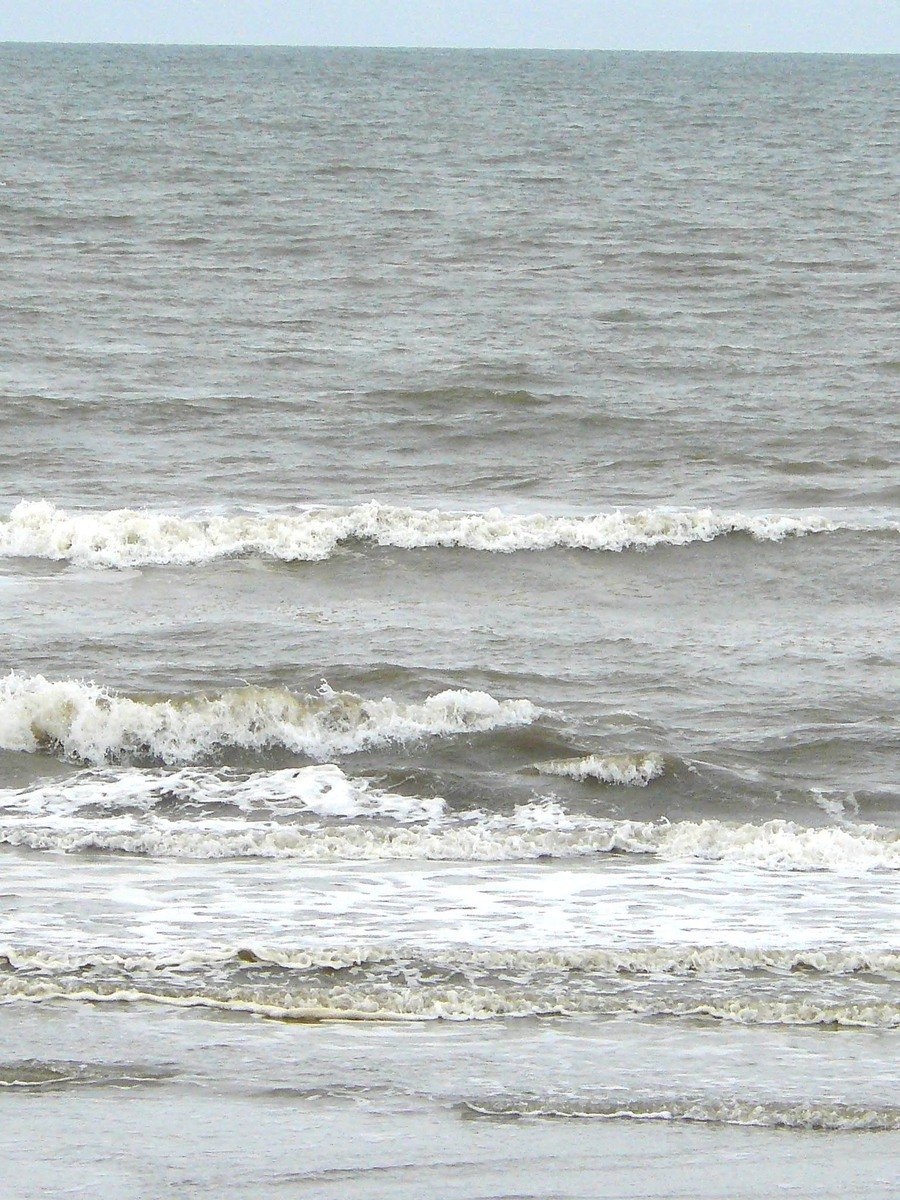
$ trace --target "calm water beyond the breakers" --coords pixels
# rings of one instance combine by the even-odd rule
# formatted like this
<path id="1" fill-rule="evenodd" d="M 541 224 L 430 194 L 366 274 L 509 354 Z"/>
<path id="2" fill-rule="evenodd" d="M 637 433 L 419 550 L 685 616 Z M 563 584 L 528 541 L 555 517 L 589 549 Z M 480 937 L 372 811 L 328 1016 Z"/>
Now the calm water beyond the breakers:
<path id="1" fill-rule="evenodd" d="M 898 58 L 16 47 L 0 49 L 0 1149 L 5 1199 L 372 1200 L 883 1198 L 894 1196 L 898 1169 L 898 569 Z"/>

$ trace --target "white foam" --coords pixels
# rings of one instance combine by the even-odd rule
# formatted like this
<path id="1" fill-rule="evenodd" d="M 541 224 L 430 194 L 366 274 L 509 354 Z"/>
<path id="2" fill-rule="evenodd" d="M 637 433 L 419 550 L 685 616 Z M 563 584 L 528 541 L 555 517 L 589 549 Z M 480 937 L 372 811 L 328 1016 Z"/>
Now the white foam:
<path id="1" fill-rule="evenodd" d="M 257 944 L 200 948 L 178 944 L 152 954 L 143 949 L 119 953 L 101 949 L 43 950 L 0 944 L 0 964 L 17 971 L 83 973 L 88 970 L 110 970 L 156 974 L 165 970 L 186 971 L 229 966 L 244 970 L 248 964 L 272 965 L 300 972 L 332 971 L 365 966 L 390 967 L 405 974 L 416 971 L 511 972 L 532 977 L 564 975 L 616 978 L 632 975 L 662 977 L 718 977 L 738 973 L 790 974 L 840 976 L 864 973 L 893 977 L 900 973 L 900 951 L 878 948 L 824 948 L 794 949 L 771 946 L 707 945 L 676 944 L 552 950 L 475 948 L 466 946 L 415 948 L 386 944 L 311 945 Z"/>
<path id="2" fill-rule="evenodd" d="M 566 777 L 582 782 L 591 778 L 610 785 L 646 787 L 652 780 L 661 776 L 665 769 L 664 759 L 660 754 L 648 753 L 635 755 L 620 754 L 605 756 L 594 754 L 579 758 L 551 760 L 535 763 L 535 769 L 544 774 Z"/>
<path id="3" fill-rule="evenodd" d="M 32 752 L 48 747 L 95 765 L 129 754 L 149 755 L 168 763 L 188 762 L 224 747 L 260 750 L 276 746 L 320 759 L 391 742 L 404 742 L 426 737 L 477 732 L 531 722 L 539 711 L 527 700 L 497 700 L 483 691 L 447 690 L 417 703 L 402 703 L 389 698 L 370 700 L 351 693 L 338 693 L 323 685 L 318 696 L 297 695 L 283 688 L 245 687 L 204 694 L 158 700 L 118 696 L 97 685 L 73 680 L 56 681 L 13 673 L 0 680 L 0 749 Z"/>
<path id="4" fill-rule="evenodd" d="M 847 874 L 900 869 L 900 834 L 871 826 L 810 828 L 779 820 L 757 824 L 732 824 L 716 820 L 669 822 L 614 821 L 570 816 L 554 802 L 519 805 L 510 816 L 474 812 L 433 820 L 423 825 L 317 825 L 207 818 L 190 822 L 166 819 L 153 813 L 88 819 L 43 813 L 32 817 L 16 816 L 0 821 L 0 843 L 47 851 L 68 852 L 96 849 L 161 857 L 212 859 L 237 857 L 292 858 L 316 862 L 414 860 L 501 862 L 542 858 L 571 858 L 611 852 L 654 855 L 667 860 L 703 860 L 770 870 L 826 871 Z"/>
<path id="5" fill-rule="evenodd" d="M 399 548 L 454 547 L 501 553 L 557 547 L 609 551 L 706 542 L 727 534 L 744 533 L 758 540 L 780 541 L 787 537 L 849 529 L 900 529 L 900 523 L 885 517 L 835 517 L 816 512 L 794 514 L 748 513 L 707 508 L 680 510 L 661 507 L 635 512 L 616 511 L 582 516 L 516 515 L 494 509 L 483 512 L 420 510 L 371 502 L 352 506 L 306 507 L 280 512 L 208 516 L 178 515 L 128 509 L 69 512 L 43 500 L 20 502 L 0 524 L 0 557 L 35 557 L 100 567 L 197 564 L 228 556 L 258 555 L 286 561 L 319 560 L 331 556 L 340 544 L 357 539 Z"/>
<path id="6" fill-rule="evenodd" d="M 814 999 L 772 999 L 750 996 L 699 1003 L 583 991 L 569 992 L 564 988 L 466 984 L 404 984 L 388 981 L 303 986 L 203 986 L 201 990 L 175 989 L 169 980 L 90 982 L 77 977 L 12 976 L 0 977 L 0 1003 L 60 999 L 93 1003 L 154 1003 L 186 1008 L 201 1007 L 291 1020 L 464 1021 L 509 1017 L 594 1015 L 628 1015 L 644 1017 L 699 1017 L 748 1025 L 766 1024 L 894 1029 L 900 1022 L 900 1005 L 888 1002 L 820 1002 Z"/>
<path id="7" fill-rule="evenodd" d="M 388 818 L 399 821 L 430 821 L 439 818 L 445 809 L 441 797 L 423 798 L 393 794 L 374 787 L 366 780 L 349 778 L 336 764 L 324 764 L 298 768 L 255 772 L 243 778 L 228 770 L 210 771 L 186 768 L 173 772 L 127 768 L 123 770 L 86 771 L 64 781 L 17 789 L 0 789 L 0 812 L 6 815 L 73 816 L 88 809 L 148 812 L 158 805 L 175 802 L 182 813 L 213 806 L 236 808 L 252 817 L 276 815 L 282 818 L 304 813 L 333 818 Z"/>

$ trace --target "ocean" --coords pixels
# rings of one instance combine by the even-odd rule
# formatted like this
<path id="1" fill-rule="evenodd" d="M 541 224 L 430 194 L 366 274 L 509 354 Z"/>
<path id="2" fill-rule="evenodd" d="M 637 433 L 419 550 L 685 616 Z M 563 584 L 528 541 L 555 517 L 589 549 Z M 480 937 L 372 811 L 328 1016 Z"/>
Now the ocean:
<path id="1" fill-rule="evenodd" d="M 900 83 L 897 57 L 4 46 L 0 51 L 0 1135 L 6 1197 L 333 1199 L 891 1197 L 898 1150 L 898 569 L 897 143 Z"/>

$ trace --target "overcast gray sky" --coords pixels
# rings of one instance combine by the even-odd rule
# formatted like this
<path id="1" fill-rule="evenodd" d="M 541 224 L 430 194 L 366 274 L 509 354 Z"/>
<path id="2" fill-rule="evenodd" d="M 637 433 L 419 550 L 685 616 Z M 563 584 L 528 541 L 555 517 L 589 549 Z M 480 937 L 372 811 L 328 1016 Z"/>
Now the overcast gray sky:
<path id="1" fill-rule="evenodd" d="M 0 0 L 0 40 L 342 45 L 814 51 L 896 53 L 900 48 L 900 2 L 894 0 L 660 0 L 374 0 L 39 0 Z"/>

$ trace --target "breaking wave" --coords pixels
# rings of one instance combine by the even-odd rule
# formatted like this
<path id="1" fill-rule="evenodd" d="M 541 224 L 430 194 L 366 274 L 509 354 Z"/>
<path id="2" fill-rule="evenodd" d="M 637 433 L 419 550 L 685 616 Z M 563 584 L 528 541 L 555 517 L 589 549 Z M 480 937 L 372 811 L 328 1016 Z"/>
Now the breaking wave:
<path id="1" fill-rule="evenodd" d="M 417 703 L 404 703 L 388 698 L 373 701 L 348 692 L 337 693 L 324 684 L 317 695 L 297 695 L 284 688 L 245 686 L 215 693 L 155 699 L 122 697 L 94 684 L 71 680 L 56 681 L 13 673 L 0 680 L 0 749 L 32 752 L 49 749 L 97 765 L 128 755 L 144 755 L 170 763 L 190 762 L 225 747 L 257 751 L 278 746 L 316 759 L 363 750 L 378 745 L 436 736 L 471 733 L 532 722 L 539 711 L 527 700 L 497 700 L 483 691 L 447 690 Z"/>
<path id="2" fill-rule="evenodd" d="M 54 852 L 105 851 L 161 857 L 212 859 L 240 857 L 287 858 L 318 862 L 412 860 L 499 862 L 548 858 L 568 858 L 610 853 L 651 855 L 668 860 L 703 860 L 773 870 L 823 871 L 851 874 L 900 869 L 900 834 L 876 827 L 805 827 L 777 819 L 760 824 L 732 824 L 716 820 L 668 822 L 617 821 L 570 816 L 554 802 L 521 804 L 509 815 L 474 810 L 440 817 L 437 801 L 430 813 L 424 800 L 417 815 L 414 803 L 407 800 L 409 824 L 333 824 L 218 818 L 183 821 L 149 813 L 91 817 L 60 815 L 44 811 L 9 815 L 0 820 L 0 844 Z"/>
<path id="3" fill-rule="evenodd" d="M 888 1029 L 900 1025 L 900 1008 L 889 992 L 900 961 L 894 952 L 880 948 L 795 950 L 746 946 L 676 944 L 575 949 L 564 951 L 458 946 L 414 948 L 391 944 L 284 946 L 213 946 L 181 941 L 167 946 L 34 948 L 0 947 L 0 1003 L 64 1000 L 93 1003 L 148 1003 L 229 1011 L 289 1020 L 472 1021 L 521 1017 L 564 1016 L 671 1018 L 758 1025 L 825 1026 Z"/>
<path id="4" fill-rule="evenodd" d="M 718 976 L 736 973 L 815 976 L 878 975 L 892 979 L 900 973 L 900 950 L 877 948 L 848 949 L 837 947 L 798 949 L 764 946 L 670 944 L 566 949 L 473 948 L 465 945 L 422 950 L 381 944 L 291 946 L 257 944 L 192 948 L 183 945 L 150 953 L 137 950 L 131 952 L 23 949 L 0 944 L 0 968 L 27 973 L 64 972 L 83 974 L 90 970 L 116 970 L 154 974 L 167 970 L 245 969 L 248 965 L 309 973 L 338 972 L 364 967 L 386 968 L 398 973 L 430 976 L 440 972 L 515 972 L 523 977 L 544 974 L 609 977 L 648 976 Z"/>
<path id="5" fill-rule="evenodd" d="M 179 980 L 170 975 L 92 980 L 81 976 L 44 977 L 17 973 L 0 977 L 0 1002 L 38 1002 L 61 999 L 92 1003 L 149 1003 L 247 1013 L 277 1019 L 303 1021 L 342 1020 L 376 1021 L 483 1020 L 508 1017 L 570 1016 L 574 1015 L 696 1018 L 750 1025 L 828 1026 L 854 1028 L 895 1028 L 900 1022 L 900 1005 L 879 999 L 823 999 L 807 996 L 786 998 L 752 995 L 679 998 L 669 987 L 661 996 L 632 994 L 625 990 L 598 990 L 589 986 L 566 987 L 564 980 L 525 984 L 497 979 L 481 983 L 452 979 L 423 983 L 398 979 L 290 983 L 279 977 L 273 981 L 219 982 L 189 976 Z"/>
<path id="6" fill-rule="evenodd" d="M 763 541 L 781 541 L 787 537 L 858 529 L 900 530 L 900 523 L 885 517 L 846 518 L 811 512 L 796 514 L 758 514 L 709 509 L 676 510 L 662 507 L 635 512 L 615 511 L 585 516 L 517 515 L 494 509 L 484 512 L 420 510 L 371 502 L 352 506 L 310 507 L 280 512 L 206 516 L 192 516 L 126 509 L 106 511 L 68 511 L 42 500 L 20 502 L 0 524 L 0 556 L 40 558 L 92 566 L 122 568 L 154 564 L 190 565 L 230 556 L 256 555 L 284 561 L 326 560 L 342 544 L 356 539 L 398 548 L 455 547 L 502 553 L 558 547 L 612 551 L 686 545 L 740 532 Z"/>
<path id="7" fill-rule="evenodd" d="M 636 755 L 619 754 L 604 756 L 594 754 L 579 758 L 549 760 L 535 764 L 535 769 L 542 774 L 566 777 L 579 781 L 596 780 L 605 784 L 644 787 L 664 773 L 665 763 L 662 755 L 649 753 Z"/>

